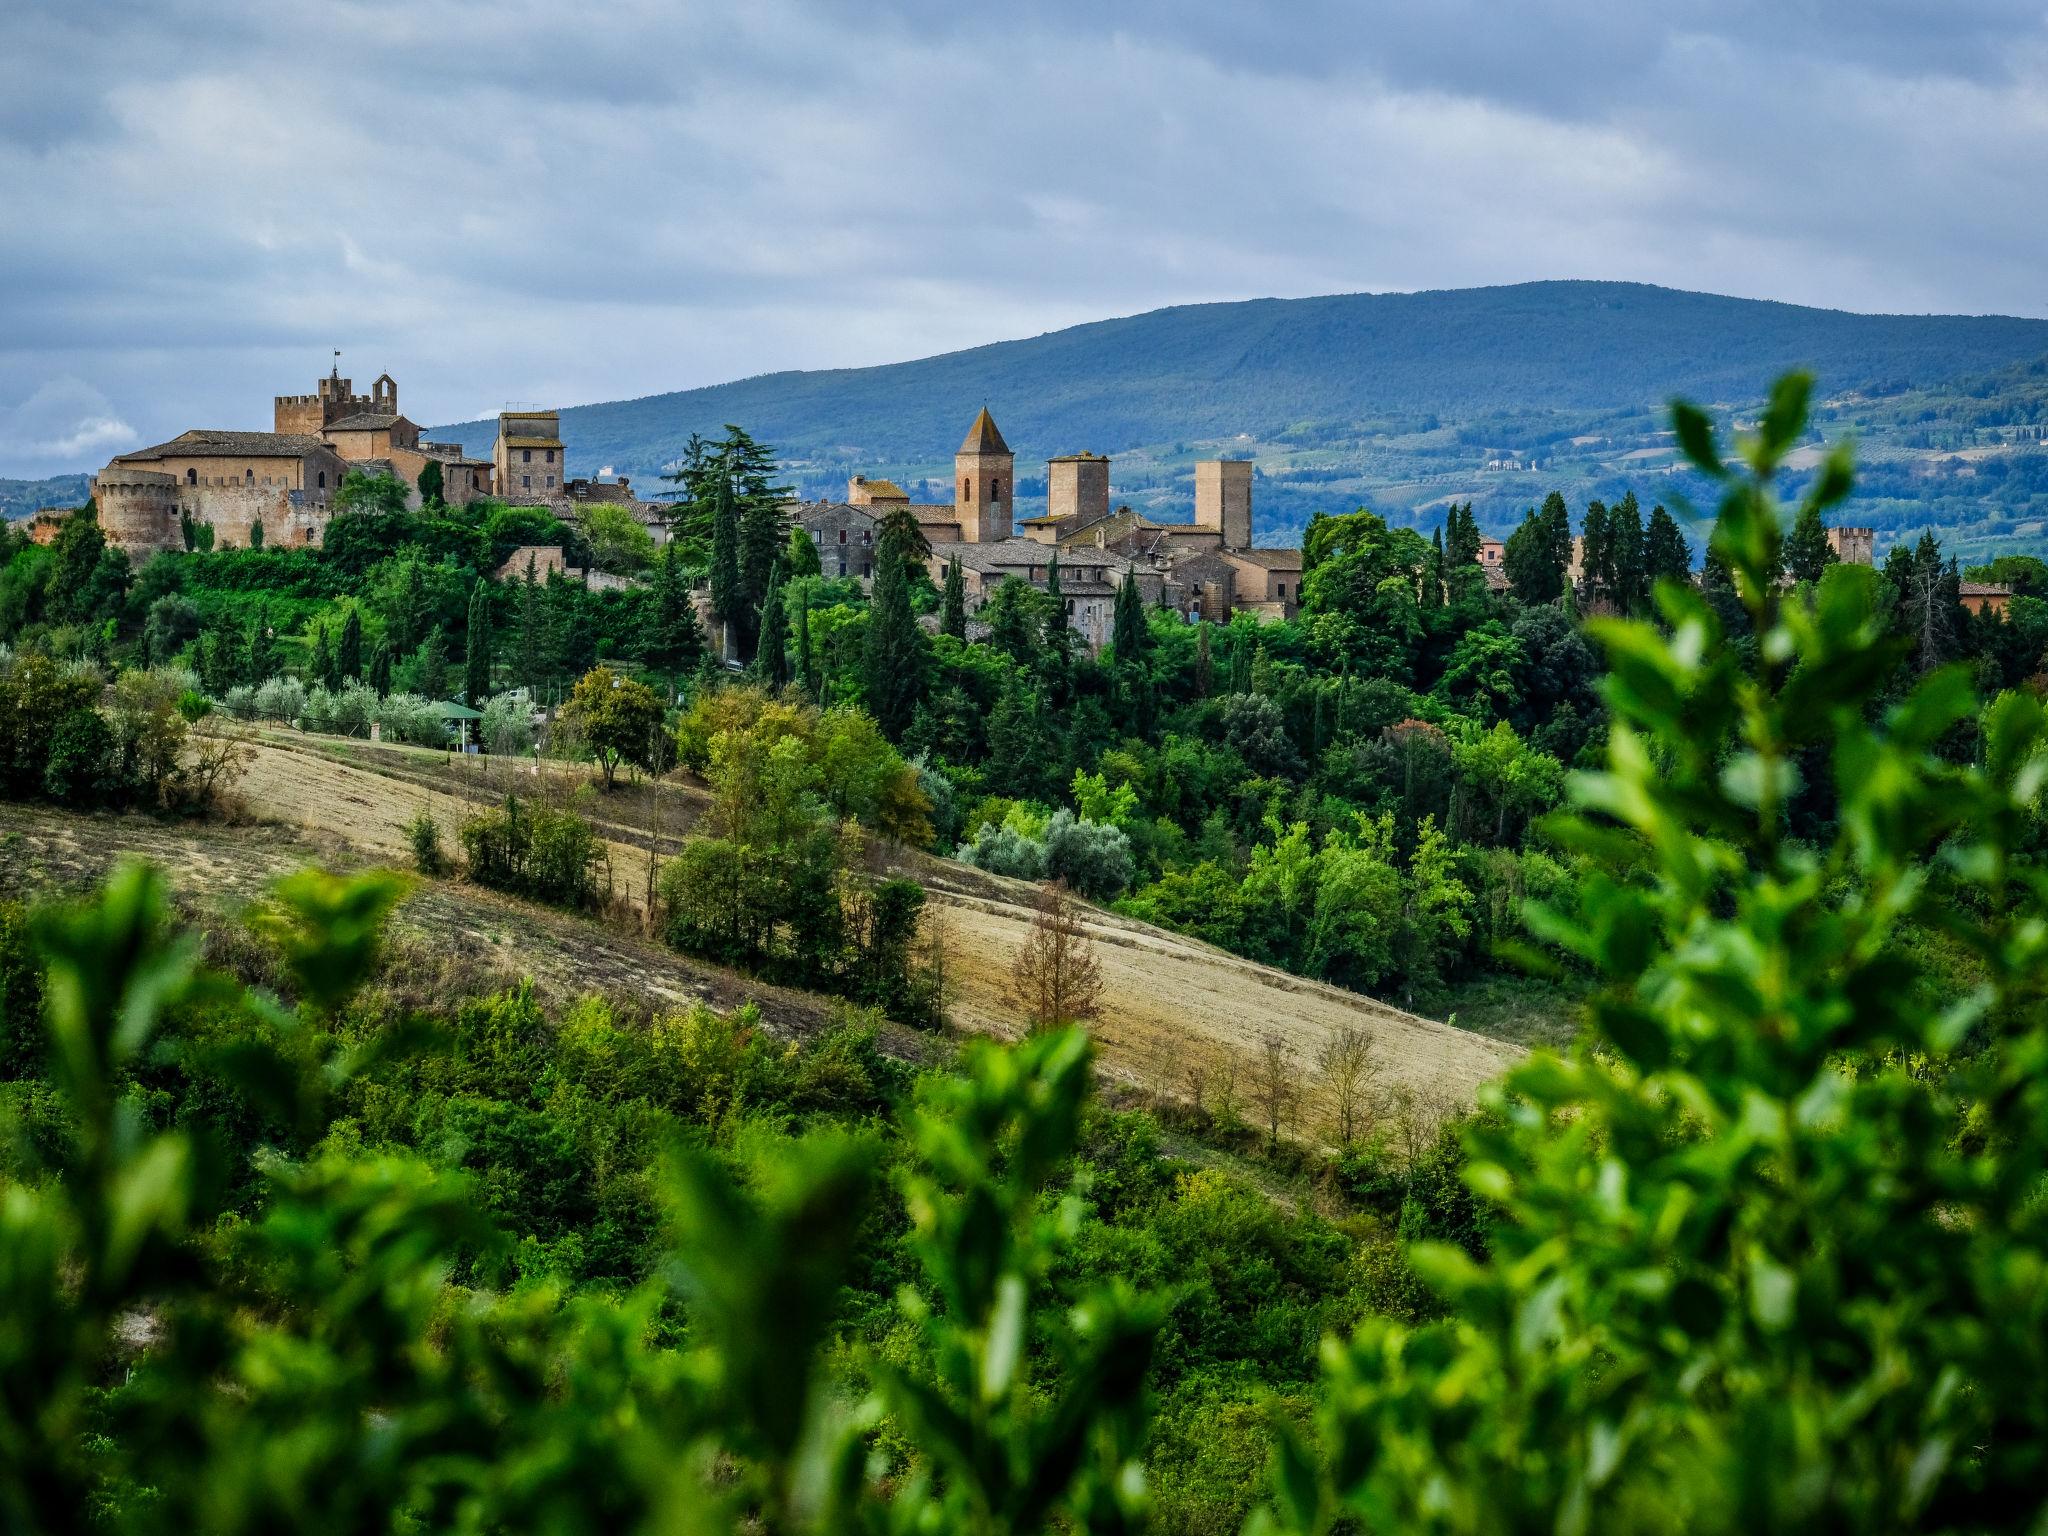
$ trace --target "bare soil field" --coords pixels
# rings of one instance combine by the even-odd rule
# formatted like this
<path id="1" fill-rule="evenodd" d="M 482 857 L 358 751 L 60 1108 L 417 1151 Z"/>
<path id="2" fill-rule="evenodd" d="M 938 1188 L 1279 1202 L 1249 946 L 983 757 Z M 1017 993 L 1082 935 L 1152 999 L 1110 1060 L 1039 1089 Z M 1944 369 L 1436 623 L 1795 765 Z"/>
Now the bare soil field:
<path id="1" fill-rule="evenodd" d="M 592 795 L 588 768 L 466 758 L 417 749 L 270 730 L 259 735 L 239 791 L 253 826 L 225 827 L 0 806 L 0 892 L 85 882 L 126 851 L 152 858 L 170 870 L 177 886 L 208 906 L 227 906 L 256 896 L 268 881 L 311 858 L 337 866 L 373 862 L 410 865 L 406 824 L 424 809 L 436 816 L 448 843 L 466 810 L 516 792 L 577 801 L 605 835 L 611 885 L 624 907 L 637 911 L 647 887 L 650 843 L 666 856 L 703 811 L 707 794 L 684 775 Z M 1316 1084 L 1316 1054 L 1340 1029 L 1360 1026 L 1373 1039 L 1381 1089 L 1448 1106 L 1463 1103 L 1522 1054 L 1519 1047 L 1239 958 L 1185 937 L 1091 908 L 1086 915 L 1105 980 L 1103 1015 L 1096 1028 L 1105 1076 L 1168 1097 L 1249 1100 L 1265 1040 L 1278 1039 L 1301 1092 L 1300 1129 L 1312 1135 L 1329 1118 Z M 434 932 L 493 973 L 530 974 L 546 995 L 565 997 L 594 990 L 636 995 L 653 1007 L 697 998 L 723 1008 L 753 999 L 776 1028 L 809 1033 L 830 1015 L 826 1002 L 678 956 L 652 939 L 450 881 L 423 882 L 399 920 Z M 959 1029 L 1007 1037 L 1019 1032 L 1022 1017 L 1008 996 L 1010 965 L 1032 922 L 1034 887 L 910 850 L 877 847 L 875 860 L 924 881 L 948 933 L 952 1020 Z"/>

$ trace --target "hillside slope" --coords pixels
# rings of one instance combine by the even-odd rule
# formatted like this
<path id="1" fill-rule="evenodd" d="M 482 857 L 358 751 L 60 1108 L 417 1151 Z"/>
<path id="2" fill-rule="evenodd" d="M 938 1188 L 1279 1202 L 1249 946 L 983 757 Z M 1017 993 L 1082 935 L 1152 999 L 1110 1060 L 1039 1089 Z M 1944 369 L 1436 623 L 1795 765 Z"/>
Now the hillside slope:
<path id="1" fill-rule="evenodd" d="M 1105 1012 L 1097 1031 L 1103 1067 L 1111 1076 L 1169 1095 L 1187 1095 L 1198 1073 L 1210 1092 L 1235 1070 L 1240 1098 L 1247 1092 L 1254 1057 L 1268 1033 L 1277 1036 L 1313 1099 L 1313 1063 L 1324 1042 L 1349 1024 L 1367 1029 L 1376 1043 L 1385 1088 L 1405 1088 L 1427 1100 L 1464 1101 L 1521 1054 L 1515 1047 L 1360 996 L 1247 961 L 1194 940 L 1093 909 L 1086 919 L 1105 973 Z M 426 808 L 448 825 L 470 804 L 495 800 L 522 781 L 444 754 L 279 733 L 268 734 L 242 787 L 253 812 L 319 841 L 400 863 L 408 858 L 404 824 Z M 928 856 L 903 853 L 900 866 L 924 881 L 949 924 L 955 1024 L 977 1032 L 1011 1036 L 1022 1026 L 1007 993 L 1010 962 L 1032 922 L 1032 887 Z M 605 799 L 588 808 L 607 834 L 613 886 L 631 900 L 646 886 L 645 827 L 658 813 L 670 850 L 703 801 L 695 787 L 681 783 Z M 757 986 L 721 971 L 726 995 Z M 667 961 L 701 973 L 718 971 L 669 956 Z"/>

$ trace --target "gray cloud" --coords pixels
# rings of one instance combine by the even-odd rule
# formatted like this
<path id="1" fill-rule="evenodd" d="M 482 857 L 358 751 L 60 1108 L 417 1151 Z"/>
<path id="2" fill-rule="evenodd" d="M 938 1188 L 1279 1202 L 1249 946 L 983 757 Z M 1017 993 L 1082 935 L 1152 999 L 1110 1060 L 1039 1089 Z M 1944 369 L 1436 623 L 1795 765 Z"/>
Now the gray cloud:
<path id="1" fill-rule="evenodd" d="M 416 420 L 448 420 L 494 410 L 507 398 L 568 402 L 642 394 L 774 369 L 896 360 L 1170 302 L 1600 275 L 1862 309 L 2045 312 L 2037 259 L 2048 225 L 2048 28 L 2038 4 L 1730 0 L 1711 15 L 1625 0 L 1449 1 L 1424 7 L 1313 0 L 1261 8 L 1220 0 L 972 6 L 935 0 L 619 3 L 598 10 L 530 0 L 331 0 L 318 8 L 214 0 L 27 0 L 0 80 L 0 402 L 83 399 L 76 422 L 119 421 L 150 441 L 191 425 L 261 425 L 271 392 L 302 389 L 338 345 L 358 379 L 393 371 Z M 58 428 L 0 436 L 0 474 L 95 466 L 114 445 Z"/>

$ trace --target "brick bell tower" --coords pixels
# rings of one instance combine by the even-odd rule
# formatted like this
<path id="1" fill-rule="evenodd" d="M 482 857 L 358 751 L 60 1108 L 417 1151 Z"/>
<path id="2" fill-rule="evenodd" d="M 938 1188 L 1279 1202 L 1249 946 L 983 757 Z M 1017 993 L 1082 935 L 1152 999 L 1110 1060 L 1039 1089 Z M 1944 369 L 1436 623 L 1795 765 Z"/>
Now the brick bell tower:
<path id="1" fill-rule="evenodd" d="M 1014 457 L 985 406 L 976 418 L 955 458 L 955 510 L 965 543 L 989 543 L 1011 538 L 1013 529 Z"/>

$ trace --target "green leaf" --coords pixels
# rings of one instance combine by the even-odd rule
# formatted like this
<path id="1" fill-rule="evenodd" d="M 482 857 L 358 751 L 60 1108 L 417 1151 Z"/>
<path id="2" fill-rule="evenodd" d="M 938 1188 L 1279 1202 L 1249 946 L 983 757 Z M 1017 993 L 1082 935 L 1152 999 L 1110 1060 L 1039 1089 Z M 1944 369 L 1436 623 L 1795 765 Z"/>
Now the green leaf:
<path id="1" fill-rule="evenodd" d="M 1679 445 L 1689 461 L 1703 473 L 1715 479 L 1724 479 L 1729 473 L 1716 448 L 1714 427 L 1708 414 L 1685 400 L 1672 402 L 1672 417 Z"/>

